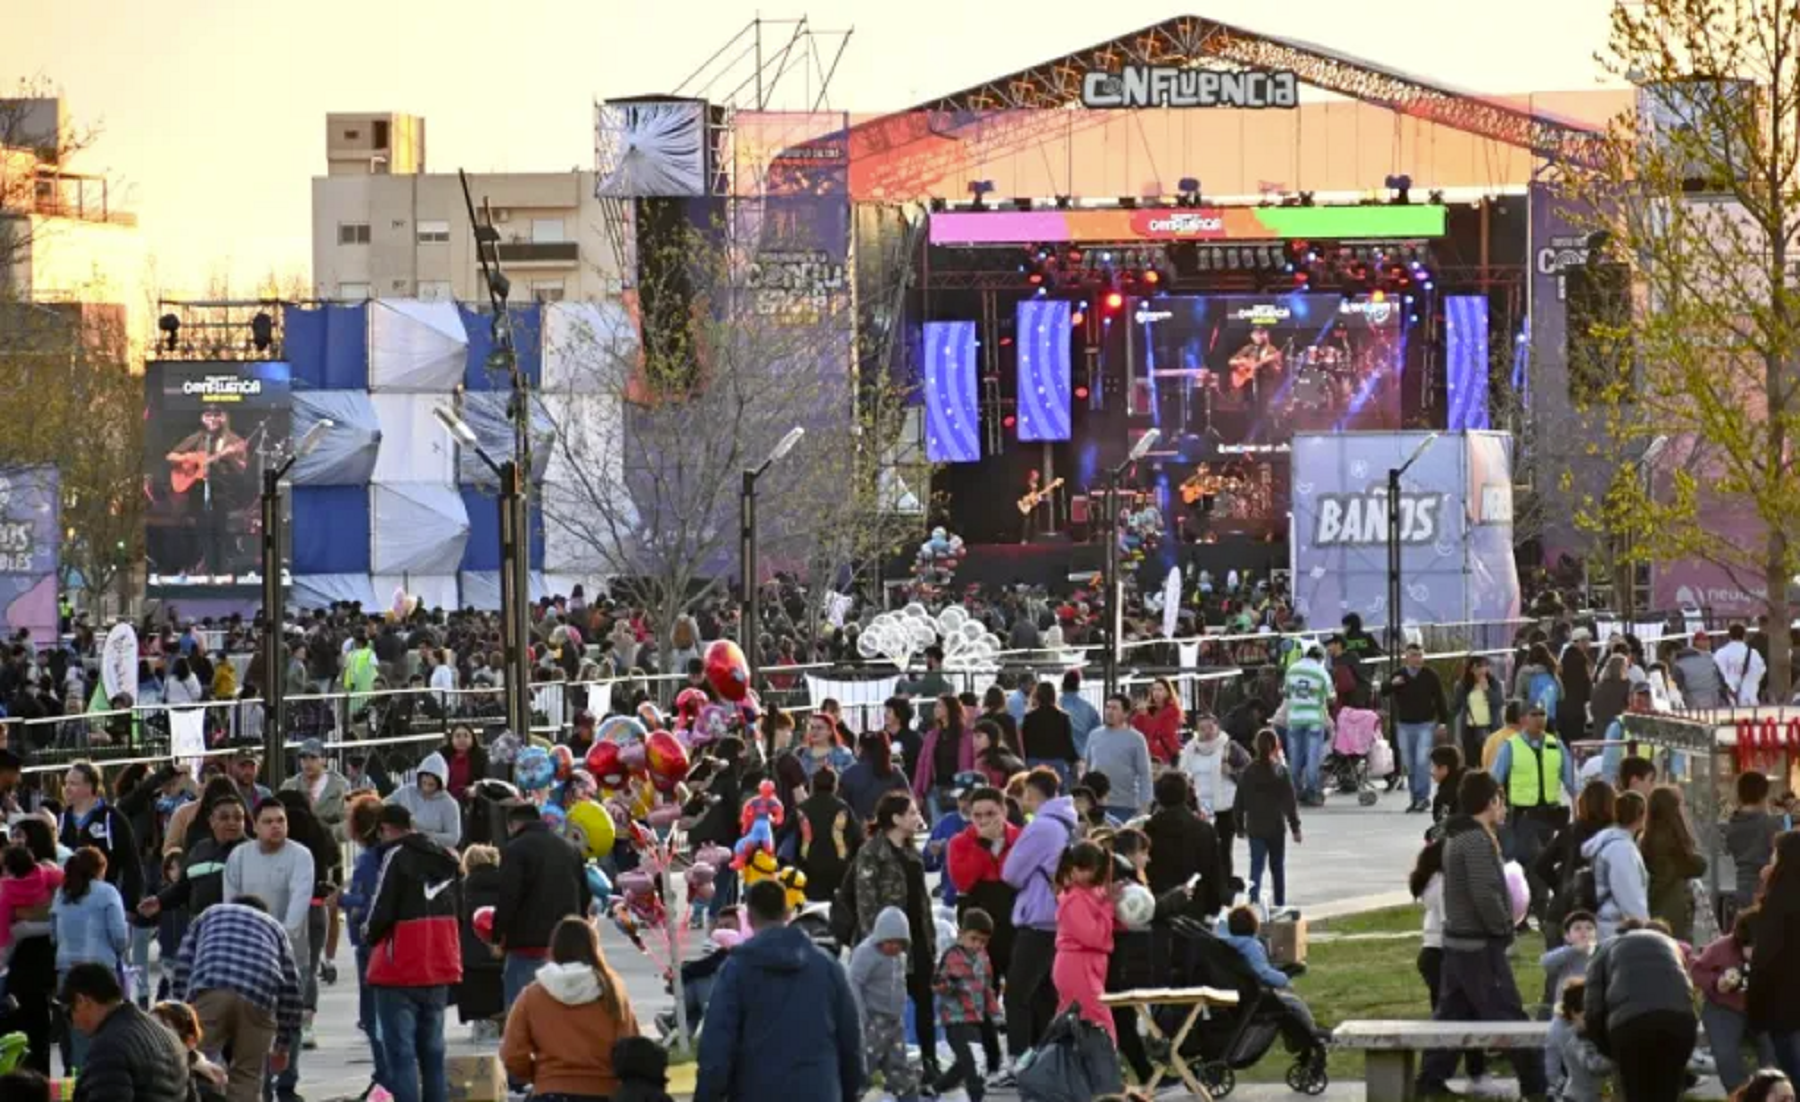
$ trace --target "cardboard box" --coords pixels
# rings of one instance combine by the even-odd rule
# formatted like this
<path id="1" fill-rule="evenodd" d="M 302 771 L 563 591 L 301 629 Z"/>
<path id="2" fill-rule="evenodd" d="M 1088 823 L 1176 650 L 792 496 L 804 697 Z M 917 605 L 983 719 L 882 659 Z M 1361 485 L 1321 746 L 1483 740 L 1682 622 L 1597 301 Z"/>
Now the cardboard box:
<path id="1" fill-rule="evenodd" d="M 453 1056 L 446 1059 L 447 1096 L 453 1102 L 507 1102 L 508 1095 L 505 1074 L 499 1058 L 493 1055 Z"/>
<path id="2" fill-rule="evenodd" d="M 1297 964 L 1305 964 L 1308 950 L 1308 924 L 1305 918 L 1270 922 L 1266 928 L 1268 948 L 1271 963 L 1278 967 Z"/>

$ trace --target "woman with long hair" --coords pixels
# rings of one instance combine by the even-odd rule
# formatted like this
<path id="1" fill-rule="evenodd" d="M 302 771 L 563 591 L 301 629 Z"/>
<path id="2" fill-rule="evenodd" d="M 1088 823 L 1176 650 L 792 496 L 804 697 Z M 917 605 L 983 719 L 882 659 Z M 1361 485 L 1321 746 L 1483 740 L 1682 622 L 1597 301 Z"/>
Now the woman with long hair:
<path id="1" fill-rule="evenodd" d="M 924 736 L 913 782 L 913 792 L 925 804 L 933 822 L 954 808 L 954 802 L 945 795 L 953 788 L 956 774 L 974 769 L 973 744 L 965 725 L 965 713 L 962 701 L 955 695 L 945 694 L 937 699 L 934 709 L 934 725 Z M 1005 715 L 1003 698 L 1000 714 Z M 983 720 L 995 718 L 984 714 Z M 1012 717 L 1006 715 L 1009 725 Z"/>
<path id="2" fill-rule="evenodd" d="M 488 776 L 489 767 L 487 752 L 479 743 L 471 726 L 460 722 L 452 726 L 439 752 L 445 760 L 447 771 L 445 786 L 451 797 L 466 807 L 468 793 L 474 785 Z"/>
<path id="3" fill-rule="evenodd" d="M 349 929 L 358 977 L 367 975 L 372 947 L 363 942 L 361 933 L 378 884 L 381 856 L 379 849 L 379 818 L 383 805 L 380 796 L 371 790 L 353 794 L 347 803 L 346 831 L 354 853 L 350 882 L 340 898 L 345 926 Z M 374 988 L 365 982 L 358 984 L 359 1004 L 359 1026 L 367 1036 L 373 1056 L 372 1085 L 385 1087 L 387 1080 L 385 1068 L 385 1048 L 382 1042 L 374 1002 Z"/>
<path id="4" fill-rule="evenodd" d="M 1578 908 L 1576 875 L 1584 864 L 1580 853 L 1586 842 L 1614 824 L 1616 795 L 1612 786 L 1604 780 L 1595 779 L 1588 782 L 1578 794 L 1570 823 L 1561 829 L 1537 857 L 1531 871 L 1549 887 L 1550 898 L 1542 926 L 1548 950 L 1558 948 L 1562 943 L 1562 923 L 1564 916 Z"/>
<path id="5" fill-rule="evenodd" d="M 797 749 L 797 759 L 809 779 L 821 767 L 829 767 L 841 775 L 854 764 L 855 758 L 851 751 L 842 745 L 838 728 L 830 715 L 822 710 L 808 716 L 802 745 Z"/>
<path id="6" fill-rule="evenodd" d="M 197 704 L 202 701 L 204 693 L 203 688 L 188 658 L 180 657 L 175 660 L 164 686 L 164 703 L 172 706 Z"/>
<path id="7" fill-rule="evenodd" d="M 119 973 L 130 943 L 123 900 L 118 890 L 104 881 L 108 860 L 96 847 L 81 847 L 65 866 L 63 883 L 51 908 L 52 933 L 56 946 L 56 969 L 60 981 L 76 964 L 98 963 Z M 78 1069 L 83 1064 L 89 1040 L 81 1030 L 70 1028 L 69 1046 L 70 1067 Z"/>
<path id="8" fill-rule="evenodd" d="M 1781 1070 L 1791 1078 L 1800 1078 L 1800 831 L 1789 830 L 1776 838 L 1773 861 L 1766 867 L 1756 904 L 1748 914 L 1754 957 L 1754 975 L 1749 987 L 1747 1006 L 1750 1030 L 1768 1034 Z"/>
<path id="9" fill-rule="evenodd" d="M 1254 738 L 1255 757 L 1239 779 L 1233 814 L 1249 844 L 1251 871 L 1248 887 L 1251 901 L 1258 902 L 1264 867 L 1269 869 L 1275 907 L 1285 906 L 1285 847 L 1290 832 L 1295 844 L 1301 844 L 1302 834 L 1292 776 L 1280 757 L 1278 737 L 1272 729 L 1264 728 Z"/>
<path id="10" fill-rule="evenodd" d="M 1020 737 L 1028 768 L 1044 764 L 1055 770 L 1065 786 L 1070 784 L 1072 773 L 1078 759 L 1070 716 L 1058 705 L 1056 687 L 1048 682 L 1040 682 L 1033 688 L 1030 698 L 1030 708 L 1020 729 Z"/>
<path id="11" fill-rule="evenodd" d="M 1451 711 L 1455 744 L 1462 750 L 1463 760 L 1470 769 L 1480 767 L 1485 740 L 1499 727 L 1504 703 L 1501 691 L 1493 676 L 1489 659 L 1484 656 L 1472 656 L 1466 663 L 1457 684 Z"/>
<path id="12" fill-rule="evenodd" d="M 622 1085 L 611 1059 L 616 1041 L 640 1034 L 624 982 L 606 960 L 595 928 L 578 916 L 563 918 L 552 933 L 548 962 L 536 972 L 536 979 L 519 994 L 508 1014 L 499 1054 L 510 1078 L 531 1083 L 533 1096 L 592 1102 L 615 1095 Z"/>
<path id="13" fill-rule="evenodd" d="M 1547 645 L 1542 641 L 1531 643 L 1525 657 L 1515 675 L 1513 697 L 1527 706 L 1540 706 L 1544 708 L 1553 732 L 1572 738 L 1570 733 L 1560 731 L 1555 728 L 1563 690 L 1557 671 L 1557 664 Z"/>
<path id="14" fill-rule="evenodd" d="M 975 768 L 995 787 L 1003 787 L 1016 774 L 1024 773 L 1027 768 L 1024 762 L 1009 752 L 1001 743 L 1002 735 L 999 726 L 984 718 L 975 724 L 970 733 Z"/>
<path id="15" fill-rule="evenodd" d="M 1172 684 L 1167 678 L 1157 677 L 1151 683 L 1147 700 L 1141 704 L 1132 719 L 1132 724 L 1146 739 L 1151 757 L 1160 764 L 1173 765 L 1181 750 L 1181 731 L 1184 720 L 1183 710 Z"/>
<path id="16" fill-rule="evenodd" d="M 868 837 L 855 856 L 850 874 L 855 884 L 856 942 L 869 936 L 883 907 L 898 907 L 906 914 L 911 934 L 906 988 L 914 1003 L 917 1036 L 929 1039 L 935 1032 L 932 978 L 936 963 L 935 926 L 922 856 L 914 840 L 924 823 L 912 795 L 891 791 L 882 797 L 868 826 Z M 936 1076 L 936 1062 L 926 1045 L 928 1076 Z"/>
<path id="17" fill-rule="evenodd" d="M 881 797 L 891 791 L 910 792 L 907 780 L 894 763 L 891 743 L 885 731 L 865 732 L 857 741 L 856 760 L 840 775 L 837 793 L 849 806 L 859 822 L 869 822 Z"/>
<path id="18" fill-rule="evenodd" d="M 1587 709 L 1592 696 L 1594 667 L 1590 654 L 1580 646 L 1572 643 L 1563 649 L 1557 675 L 1561 686 L 1561 696 L 1553 717 L 1556 733 L 1569 740 L 1579 739 L 1585 730 L 1587 719 Z"/>
<path id="19" fill-rule="evenodd" d="M 1650 917 L 1666 922 L 1677 941 L 1691 942 L 1694 922 L 1694 900 L 1688 881 L 1705 874 L 1707 862 L 1700 854 L 1685 813 L 1681 789 L 1671 785 L 1662 785 L 1653 790 L 1649 798 L 1645 829 L 1638 843 L 1650 878 L 1648 884 Z"/>
<path id="20" fill-rule="evenodd" d="M 1603 738 L 1613 721 L 1626 710 L 1633 682 L 1629 675 L 1631 667 L 1629 652 L 1622 647 L 1606 658 L 1594 683 L 1589 704 L 1593 735 L 1596 739 Z"/>
<path id="21" fill-rule="evenodd" d="M 1002 743 L 1015 754 L 1022 754 L 1017 721 L 1008 709 L 1006 692 L 997 685 L 991 685 L 985 691 L 981 699 L 980 719 L 991 720 L 1002 731 Z"/>

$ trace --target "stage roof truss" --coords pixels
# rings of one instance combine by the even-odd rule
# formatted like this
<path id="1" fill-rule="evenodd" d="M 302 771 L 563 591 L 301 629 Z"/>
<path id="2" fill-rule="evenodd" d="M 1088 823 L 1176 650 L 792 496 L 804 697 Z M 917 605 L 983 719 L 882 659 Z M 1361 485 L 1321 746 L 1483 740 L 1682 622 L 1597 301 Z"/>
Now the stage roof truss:
<path id="1" fill-rule="evenodd" d="M 956 164 L 971 161 L 970 142 L 986 157 L 1030 147 L 1034 142 L 1097 124 L 1112 113 L 1069 111 L 1079 105 L 1087 72 L 1137 66 L 1254 68 L 1293 71 L 1304 84 L 1529 151 L 1551 162 L 1590 166 L 1598 163 L 1603 135 L 1585 128 L 1300 41 L 1265 35 L 1197 16 L 1182 16 L 860 125 L 849 131 L 851 160 L 892 156 L 874 167 L 862 190 L 873 197 L 912 198 Z"/>

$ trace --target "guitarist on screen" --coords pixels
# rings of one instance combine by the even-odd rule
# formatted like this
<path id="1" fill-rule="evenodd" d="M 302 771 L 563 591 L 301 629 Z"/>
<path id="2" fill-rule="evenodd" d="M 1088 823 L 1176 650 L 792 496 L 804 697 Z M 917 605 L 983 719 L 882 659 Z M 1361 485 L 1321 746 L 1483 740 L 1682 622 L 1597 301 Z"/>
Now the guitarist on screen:
<path id="1" fill-rule="evenodd" d="M 227 412 L 216 406 L 206 406 L 201 413 L 201 429 L 178 442 L 165 457 L 171 466 L 171 486 L 179 499 L 181 512 L 198 534 L 202 572 L 213 575 L 227 573 L 226 544 L 229 509 L 219 490 L 223 478 L 246 471 L 248 463 L 248 441 L 230 430 Z"/>
<path id="2" fill-rule="evenodd" d="M 1257 398 L 1264 373 L 1279 375 L 1283 368 L 1283 351 L 1272 344 L 1270 330 L 1261 326 L 1251 329 L 1249 342 L 1228 361 L 1231 369 L 1230 386 L 1244 405 L 1252 405 Z"/>

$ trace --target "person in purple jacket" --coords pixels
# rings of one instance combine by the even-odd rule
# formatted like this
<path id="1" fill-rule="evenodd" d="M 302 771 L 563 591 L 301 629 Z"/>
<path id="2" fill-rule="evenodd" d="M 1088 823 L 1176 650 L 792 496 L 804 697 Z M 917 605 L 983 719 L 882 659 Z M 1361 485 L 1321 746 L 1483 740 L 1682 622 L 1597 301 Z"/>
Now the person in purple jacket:
<path id="1" fill-rule="evenodd" d="M 1041 1039 L 1053 1016 L 1057 996 L 1050 978 L 1055 955 L 1057 903 L 1053 877 L 1064 853 L 1075 837 L 1077 820 L 1072 798 L 1061 794 L 1061 781 L 1053 770 L 1040 766 L 1027 776 L 1022 803 L 1030 820 L 1004 861 L 1001 872 L 1003 880 L 1018 892 L 1011 917 L 1015 932 L 1006 985 L 1005 1004 L 1009 1050 L 1015 1063 Z"/>

